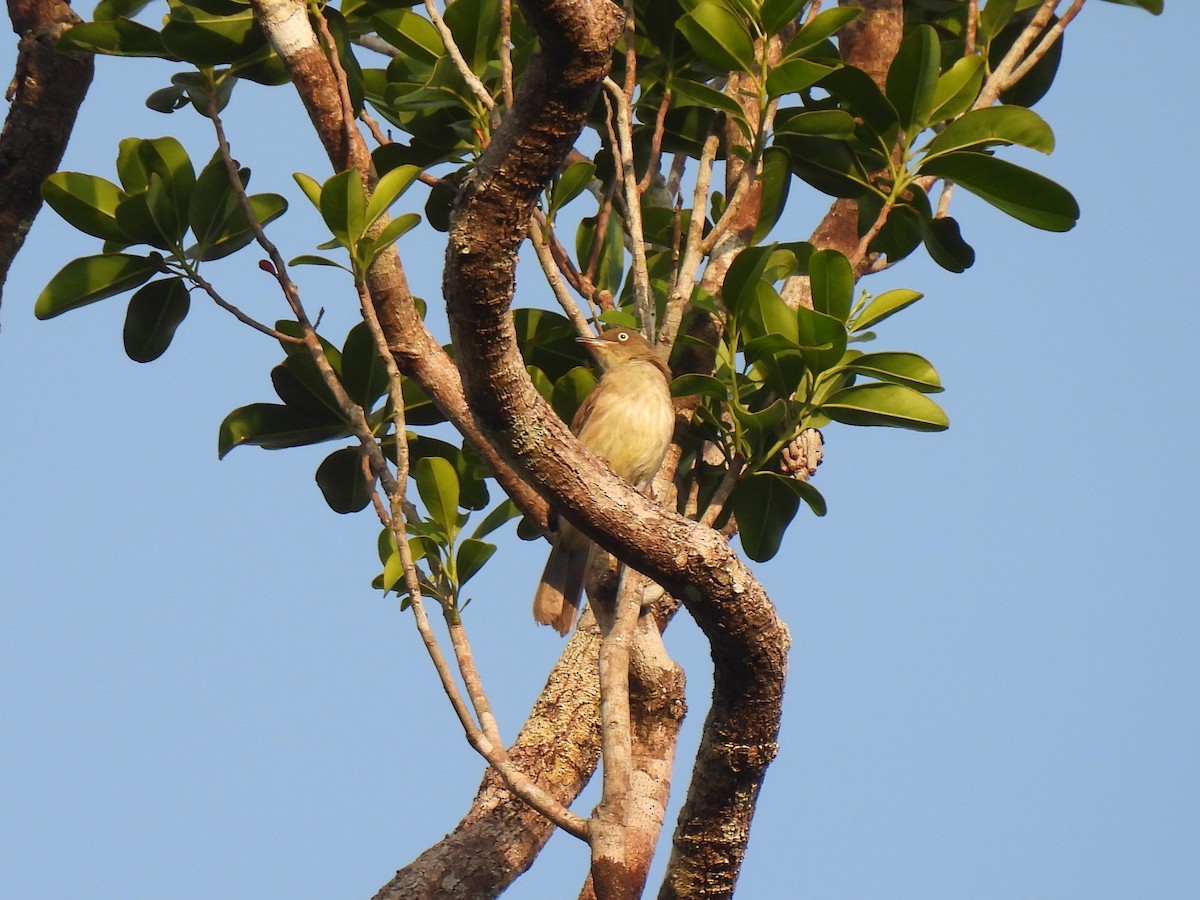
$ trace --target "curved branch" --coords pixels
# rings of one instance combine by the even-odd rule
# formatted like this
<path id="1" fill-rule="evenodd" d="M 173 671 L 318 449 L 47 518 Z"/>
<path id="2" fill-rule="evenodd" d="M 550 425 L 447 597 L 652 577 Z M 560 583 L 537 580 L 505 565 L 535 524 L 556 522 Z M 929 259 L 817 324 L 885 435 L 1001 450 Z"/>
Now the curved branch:
<path id="1" fill-rule="evenodd" d="M 553 175 L 578 135 L 609 66 L 612 48 L 621 31 L 621 11 L 607 0 L 527 0 L 521 7 L 540 38 L 541 48 L 531 61 L 518 89 L 513 112 L 496 134 L 458 198 L 449 236 L 444 289 L 466 395 L 481 427 L 511 461 L 589 537 L 681 598 L 710 641 L 714 663 L 714 700 L 684 819 L 676 835 L 672 869 L 679 881 L 702 880 L 715 891 L 732 890 L 744 852 L 753 806 L 765 769 L 775 754 L 789 637 L 767 595 L 720 534 L 652 504 L 587 453 L 534 390 L 521 361 L 510 316 L 517 253 L 540 189 Z"/>

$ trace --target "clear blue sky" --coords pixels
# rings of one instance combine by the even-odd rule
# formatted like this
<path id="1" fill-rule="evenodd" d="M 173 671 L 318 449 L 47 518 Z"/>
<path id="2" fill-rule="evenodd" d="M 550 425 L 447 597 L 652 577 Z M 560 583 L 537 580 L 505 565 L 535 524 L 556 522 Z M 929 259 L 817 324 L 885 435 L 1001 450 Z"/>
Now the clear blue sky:
<path id="1" fill-rule="evenodd" d="M 1094 1 L 1069 30 L 1064 68 L 1042 111 L 1060 143 L 1052 158 L 1012 155 L 1072 188 L 1084 209 L 1079 227 L 1064 236 L 1035 232 L 960 194 L 955 207 L 980 260 L 962 277 L 915 258 L 867 285 L 923 289 L 927 299 L 883 328 L 880 346 L 921 352 L 940 368 L 952 429 L 941 436 L 832 427 L 818 483 L 831 505 L 827 519 L 801 518 L 778 557 L 760 570 L 794 636 L 781 754 L 768 775 L 740 887 L 744 898 L 1192 898 L 1200 896 L 1200 561 L 1195 414 L 1200 297 L 1195 286 L 1197 100 L 1192 66 L 1200 7 L 1170 0 L 1164 17 Z M 483 771 L 439 693 L 408 616 L 372 591 L 377 525 L 366 515 L 339 518 L 324 506 L 311 475 L 328 448 L 269 453 L 248 447 L 217 462 L 216 426 L 232 407 L 272 397 L 266 376 L 280 349 L 199 299 L 164 359 L 141 367 L 121 353 L 122 302 L 114 300 L 43 323 L 32 319 L 33 297 L 63 261 L 96 248 L 44 213 L 9 278 L 0 317 L 0 896 L 33 900 L 79 891 L 104 900 L 370 896 L 393 872 L 458 822 Z M 514 735 L 561 643 L 529 622 L 528 605 L 545 546 L 513 543 L 476 586 L 467 621 L 506 736 Z M 242 86 L 228 121 L 237 154 L 254 169 L 254 189 L 287 193 L 295 211 L 273 230 L 288 256 L 310 251 L 319 238 L 290 172 L 326 172 L 289 93 Z M 64 168 L 110 175 L 118 138 L 181 132 L 199 162 L 213 145 L 196 116 L 152 114 L 140 100 L 168 80 L 169 66 L 103 60 Z M 573 897 L 587 862 L 583 846 L 560 836 L 508 896 L 525 900 Z M 689 673 L 690 716 L 680 757 L 689 759 L 707 703 L 709 667 L 697 630 L 680 616 L 667 641 Z M 248 257 L 217 274 L 236 302 L 268 321 L 284 312 L 270 281 Z M 334 274 L 309 271 L 301 287 L 337 333 L 354 320 L 354 300 Z M 441 249 L 406 238 L 403 255 L 417 288 L 436 303 Z M 12 71 L 12 39 L 0 51 L 0 70 Z M 673 819 L 689 773 L 679 770 Z"/>

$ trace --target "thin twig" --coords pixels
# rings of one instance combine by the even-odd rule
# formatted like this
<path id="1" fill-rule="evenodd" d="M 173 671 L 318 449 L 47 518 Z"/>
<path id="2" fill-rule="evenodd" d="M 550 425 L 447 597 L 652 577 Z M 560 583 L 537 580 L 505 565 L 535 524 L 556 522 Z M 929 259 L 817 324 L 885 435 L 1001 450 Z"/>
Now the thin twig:
<path id="1" fill-rule="evenodd" d="M 1081 10 L 1087 0 L 1076 0 L 1059 19 L 1047 28 L 1038 44 L 1018 66 L 1012 71 L 1012 83 L 1016 83 L 1023 79 L 1061 37 L 1065 29 Z"/>
<path id="2" fill-rule="evenodd" d="M 536 215 L 531 218 L 530 237 L 535 254 L 542 268 L 544 276 L 556 299 L 566 315 L 571 320 L 580 336 L 593 336 L 586 319 L 581 312 L 568 291 L 547 240 L 547 232 L 543 229 L 542 220 Z"/>
<path id="3" fill-rule="evenodd" d="M 654 129 L 651 140 L 650 157 L 646 172 L 637 187 L 639 194 L 644 194 L 649 188 L 658 172 L 661 158 L 661 149 L 662 141 L 665 131 L 665 118 L 670 106 L 672 95 L 671 89 L 666 88 L 659 106 L 656 116 Z"/>
<path id="4" fill-rule="evenodd" d="M 240 321 L 254 329 L 283 343 L 294 344 L 304 344 L 303 339 L 279 331 L 257 320 L 245 313 L 236 306 L 224 299 L 212 284 L 205 279 L 194 269 L 188 269 L 187 277 L 192 281 L 212 299 L 214 303 L 231 314 Z"/>
<path id="5" fill-rule="evenodd" d="M 500 21 L 501 33 L 500 47 L 501 79 L 505 109 L 511 109 L 514 101 L 513 80 L 513 72 L 511 56 L 512 13 L 511 0 L 501 0 L 501 17 Z"/>
<path id="6" fill-rule="evenodd" d="M 1050 20 L 1059 0 L 1043 0 L 1042 4 L 984 84 L 980 94 L 973 105 L 973 109 L 988 107 L 994 104 L 1002 92 L 1016 83 L 1011 75 Z"/>
<path id="7" fill-rule="evenodd" d="M 644 331 L 653 342 L 656 331 L 656 311 L 654 301 L 651 295 L 643 234 L 640 197 L 634 165 L 629 99 L 622 88 L 610 78 L 605 78 L 604 86 L 612 98 L 615 107 L 617 150 L 616 156 L 619 160 L 619 177 L 624 188 L 626 211 L 626 222 L 632 254 L 631 268 L 633 279 L 634 304 Z"/>

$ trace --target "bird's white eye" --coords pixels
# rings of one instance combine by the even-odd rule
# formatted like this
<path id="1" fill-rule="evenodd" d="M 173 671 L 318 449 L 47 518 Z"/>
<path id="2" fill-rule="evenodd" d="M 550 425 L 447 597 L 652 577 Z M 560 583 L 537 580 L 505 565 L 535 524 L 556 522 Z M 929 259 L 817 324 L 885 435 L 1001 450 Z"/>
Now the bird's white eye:
<path id="1" fill-rule="evenodd" d="M 626 342 L 629 338 L 628 332 L 622 331 L 617 334 L 617 340 L 621 342 Z"/>

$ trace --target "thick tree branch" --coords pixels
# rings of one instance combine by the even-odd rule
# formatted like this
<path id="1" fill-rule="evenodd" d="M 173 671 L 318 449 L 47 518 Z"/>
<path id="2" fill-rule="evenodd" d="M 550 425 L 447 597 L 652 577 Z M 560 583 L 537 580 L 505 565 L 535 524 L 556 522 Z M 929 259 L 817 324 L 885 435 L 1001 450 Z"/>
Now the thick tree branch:
<path id="1" fill-rule="evenodd" d="M 606 0 L 530 0 L 521 6 L 542 42 L 518 88 L 513 111 L 482 156 L 458 200 L 448 242 L 445 293 L 465 390 L 480 425 L 509 459 L 563 509 L 566 517 L 606 549 L 680 596 L 711 642 L 715 667 L 713 707 L 706 728 L 706 748 L 675 846 L 677 885 L 701 880 L 715 892 L 732 890 L 744 851 L 752 809 L 766 766 L 775 754 L 789 637 L 765 593 L 719 533 L 656 507 L 588 455 L 533 389 L 519 355 L 509 313 L 517 253 L 536 199 L 577 137 L 609 65 L 611 49 L 622 27 L 620 11 Z"/>
<path id="2" fill-rule="evenodd" d="M 54 49 L 61 32 L 81 21 L 64 0 L 9 0 L 8 6 L 13 29 L 19 39 L 17 65 L 7 94 L 11 104 L 0 138 L 0 293 L 10 268 L 41 205 L 40 187 L 44 179 L 56 170 L 64 152 L 79 109 L 93 77 L 94 61 L 90 54 L 60 54 Z"/>

